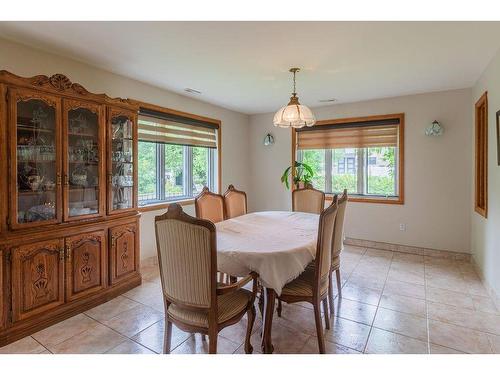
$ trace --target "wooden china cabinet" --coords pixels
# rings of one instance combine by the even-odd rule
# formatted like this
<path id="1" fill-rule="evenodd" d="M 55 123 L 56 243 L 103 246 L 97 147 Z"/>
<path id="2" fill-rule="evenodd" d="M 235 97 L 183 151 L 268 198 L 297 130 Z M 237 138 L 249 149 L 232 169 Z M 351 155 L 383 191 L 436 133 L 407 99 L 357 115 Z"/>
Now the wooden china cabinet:
<path id="1" fill-rule="evenodd" d="M 111 98 L 104 94 L 94 94 L 60 74 L 25 78 L 0 70 L 0 168 L 3 172 L 0 176 L 0 347 L 104 302 L 140 284 L 139 261 L 139 214 L 137 209 L 137 106 L 127 99 Z"/>

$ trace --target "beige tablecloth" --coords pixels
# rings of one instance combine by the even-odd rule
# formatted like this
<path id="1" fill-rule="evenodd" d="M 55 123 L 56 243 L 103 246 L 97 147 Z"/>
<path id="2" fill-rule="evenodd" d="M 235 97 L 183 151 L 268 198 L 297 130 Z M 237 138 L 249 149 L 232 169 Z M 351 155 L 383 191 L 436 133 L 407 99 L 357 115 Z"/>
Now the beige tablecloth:
<path id="1" fill-rule="evenodd" d="M 268 211 L 248 214 L 232 219 L 217 223 L 217 234 L 218 270 L 234 276 L 244 276 L 253 270 L 259 274 L 262 284 L 266 287 L 272 288 L 279 294 L 286 283 L 297 277 L 314 258 L 316 250 L 316 245 L 319 215 L 306 213 L 274 211 Z"/>

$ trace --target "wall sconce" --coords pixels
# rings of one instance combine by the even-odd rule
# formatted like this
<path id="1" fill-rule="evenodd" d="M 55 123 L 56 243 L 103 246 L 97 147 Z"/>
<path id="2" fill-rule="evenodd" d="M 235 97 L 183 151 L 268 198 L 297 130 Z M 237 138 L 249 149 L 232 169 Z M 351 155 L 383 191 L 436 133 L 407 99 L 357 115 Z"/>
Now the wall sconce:
<path id="1" fill-rule="evenodd" d="M 269 132 L 265 137 L 263 142 L 265 146 L 269 146 L 274 144 L 275 141 L 273 135 L 272 136 Z"/>
<path id="2" fill-rule="evenodd" d="M 431 125 L 426 128 L 425 130 L 425 134 L 428 136 L 439 136 L 443 134 L 444 130 L 444 129 L 442 126 L 438 121 L 434 120 Z"/>

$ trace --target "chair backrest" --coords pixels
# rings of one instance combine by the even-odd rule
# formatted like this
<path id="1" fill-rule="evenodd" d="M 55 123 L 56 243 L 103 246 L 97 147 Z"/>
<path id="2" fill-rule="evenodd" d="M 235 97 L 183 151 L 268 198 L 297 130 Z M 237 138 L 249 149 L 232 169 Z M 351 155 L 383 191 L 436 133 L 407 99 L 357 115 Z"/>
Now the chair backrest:
<path id="1" fill-rule="evenodd" d="M 160 272 L 163 292 L 167 302 L 190 308 L 201 308 L 205 309 L 216 306 L 216 274 L 217 270 L 216 241 L 216 229 L 213 223 L 206 220 L 196 219 L 184 213 L 181 206 L 177 204 L 171 204 L 165 214 L 155 217 L 155 229 Z"/>
<path id="2" fill-rule="evenodd" d="M 197 218 L 211 221 L 212 223 L 216 223 L 224 220 L 225 216 L 224 199 L 222 195 L 217 194 L 210 192 L 208 188 L 204 187 L 199 195 L 195 199 L 195 209 Z"/>
<path id="3" fill-rule="evenodd" d="M 229 219 L 239 216 L 247 214 L 247 198 L 246 193 L 242 191 L 236 190 L 232 184 L 230 184 L 227 190 L 224 194 L 224 198 L 226 213 L 226 218 Z"/>
<path id="4" fill-rule="evenodd" d="M 335 222 L 334 231 L 334 242 L 332 254 L 332 261 L 337 257 L 338 257 L 343 249 L 344 230 L 344 226 L 345 216 L 348 199 L 347 189 L 345 189 L 342 195 L 337 202 L 338 206 L 338 210 Z"/>
<path id="5" fill-rule="evenodd" d="M 333 245 L 334 227 L 338 208 L 336 199 L 334 198 L 332 204 L 321 213 L 319 223 L 316 255 L 315 261 L 316 265 L 315 270 L 315 281 L 317 282 L 316 287 L 319 287 L 321 282 L 325 280 L 328 276 L 330 271 Z"/>
<path id="6" fill-rule="evenodd" d="M 292 210 L 298 212 L 303 212 L 319 214 L 324 210 L 325 198 L 324 192 L 315 189 L 311 187 L 306 187 L 293 190 L 292 195 Z"/>

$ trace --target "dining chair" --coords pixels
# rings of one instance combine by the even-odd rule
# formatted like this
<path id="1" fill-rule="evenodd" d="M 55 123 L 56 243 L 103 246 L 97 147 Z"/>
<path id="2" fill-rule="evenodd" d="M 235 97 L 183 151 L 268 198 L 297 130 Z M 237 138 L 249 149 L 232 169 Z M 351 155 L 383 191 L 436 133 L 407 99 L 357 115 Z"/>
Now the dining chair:
<path id="1" fill-rule="evenodd" d="M 340 254 L 344 247 L 343 243 L 344 239 L 344 226 L 345 216 L 348 199 L 347 189 L 344 189 L 342 196 L 337 199 L 338 210 L 334 226 L 334 237 L 332 253 L 331 268 L 329 275 L 329 301 L 330 311 L 333 316 L 334 312 L 334 303 L 333 290 L 332 275 L 334 271 L 336 275 L 338 294 L 340 298 L 342 295 L 341 289 L 342 287 L 341 283 L 340 260 Z"/>
<path id="2" fill-rule="evenodd" d="M 246 312 L 248 320 L 244 349 L 246 353 L 252 353 L 253 349 L 250 343 L 250 339 L 255 318 L 255 308 L 254 303 L 257 290 L 257 275 L 253 272 L 236 283 L 230 285 L 218 286 L 216 278 L 217 269 L 216 228 L 212 222 L 187 215 L 179 204 L 171 204 L 165 214 L 155 217 L 155 231 L 165 311 L 164 353 L 170 353 L 170 349 L 173 323 L 183 331 L 208 335 L 209 339 L 209 354 L 217 353 L 217 333 L 225 327 L 239 322 Z M 252 292 L 242 288 L 253 279 Z"/>
<path id="3" fill-rule="evenodd" d="M 207 186 L 205 186 L 197 197 L 195 197 L 195 212 L 197 218 L 211 221 L 212 223 L 216 223 L 226 219 L 226 212 L 224 198 L 222 195 L 210 192 Z M 225 273 L 218 272 L 217 277 L 218 282 L 227 284 L 236 282 L 235 278 Z"/>
<path id="4" fill-rule="evenodd" d="M 306 187 L 293 190 L 292 195 L 292 211 L 297 212 L 304 212 L 309 213 L 320 214 L 324 210 L 325 198 L 325 193 L 312 187 L 308 186 Z"/>
<path id="5" fill-rule="evenodd" d="M 195 210 L 197 218 L 212 221 L 210 222 L 215 223 L 225 220 L 225 215 L 224 198 L 222 195 L 210 192 L 206 185 L 195 199 Z"/>
<path id="6" fill-rule="evenodd" d="M 226 219 L 230 219 L 236 217 L 244 215 L 247 213 L 247 196 L 245 192 L 237 190 L 231 183 L 228 188 L 224 195 L 224 200 L 226 212 Z"/>
<path id="7" fill-rule="evenodd" d="M 328 313 L 328 280 L 331 268 L 332 250 L 335 219 L 337 214 L 337 202 L 335 201 L 320 214 L 316 252 L 316 256 L 314 262 L 314 267 L 308 267 L 295 279 L 284 286 L 278 300 L 286 303 L 307 302 L 313 304 L 319 350 L 321 354 L 325 353 L 325 348 L 321 315 L 321 303 L 323 304 L 325 324 L 326 328 L 330 329 L 330 323 Z"/>

